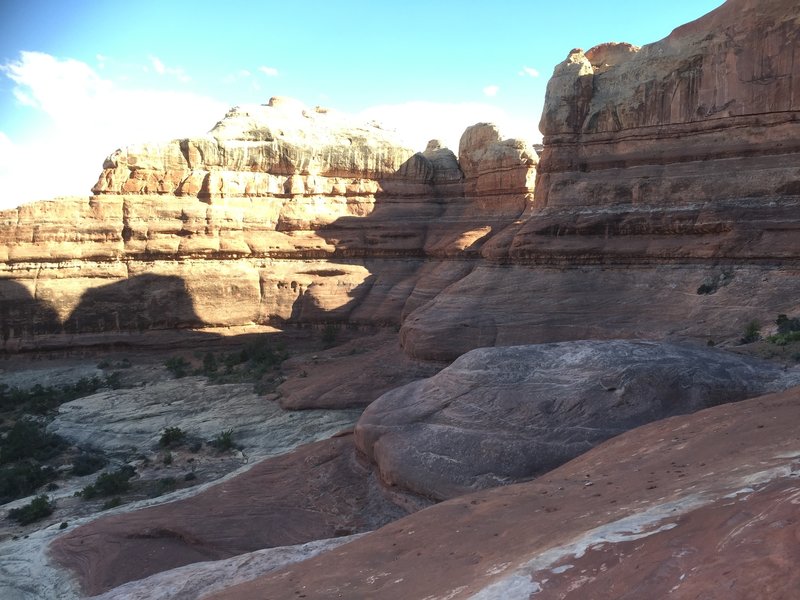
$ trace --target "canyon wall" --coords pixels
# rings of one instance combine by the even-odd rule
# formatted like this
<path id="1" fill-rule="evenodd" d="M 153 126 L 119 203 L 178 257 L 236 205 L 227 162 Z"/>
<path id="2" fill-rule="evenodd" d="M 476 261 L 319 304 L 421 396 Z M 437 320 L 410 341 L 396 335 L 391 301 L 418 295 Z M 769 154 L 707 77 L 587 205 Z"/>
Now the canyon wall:
<path id="1" fill-rule="evenodd" d="M 40 203 L 0 213 L 0 325 L 7 349 L 30 347 L 81 332 L 112 334 L 153 329 L 300 322 L 399 326 L 404 351 L 416 358 L 450 360 L 475 347 L 596 338 L 689 338 L 717 342 L 736 341 L 749 321 L 770 323 L 778 313 L 800 313 L 800 256 L 797 243 L 800 224 L 800 81 L 795 71 L 800 9 L 789 0 L 730 0 L 720 8 L 651 45 L 604 44 L 585 52 L 575 49 L 553 70 L 541 123 L 544 141 L 540 164 L 534 150 L 519 140 L 502 140 L 494 126 L 479 123 L 464 132 L 457 156 L 435 142 L 417 154 L 375 124 L 357 124 L 335 112 L 274 98 L 269 105 L 234 108 L 205 137 L 122 149 L 108 157 L 91 198 Z"/>
<path id="2" fill-rule="evenodd" d="M 522 218 L 494 237 L 481 251 L 485 261 L 429 303 L 407 316 L 401 334 L 406 351 L 421 357 L 451 359 L 477 346 L 613 337 L 736 339 L 750 319 L 770 324 L 778 313 L 799 313 L 800 271 L 800 79 L 795 65 L 800 64 L 800 6 L 788 0 L 729 0 L 723 6 L 655 43 L 639 48 L 626 44 L 603 44 L 585 52 L 576 48 L 553 70 L 540 127 L 545 138 L 533 203 Z"/>
<path id="3" fill-rule="evenodd" d="M 205 137 L 126 148 L 109 155 L 91 197 L 37 203 L 0 214 L 0 324 L 7 349 L 68 342 L 74 334 L 116 335 L 162 328 L 215 327 L 292 322 L 343 322 L 397 326 L 413 291 L 417 303 L 463 275 L 464 269 L 448 259 L 476 255 L 490 233 L 520 215 L 531 199 L 537 155 L 521 141 L 501 140 L 494 126 L 482 123 L 467 130 L 461 152 L 470 159 L 462 170 L 452 152 L 434 141 L 418 154 L 400 144 L 394 133 L 373 124 L 360 124 L 324 108 L 308 109 L 295 101 L 273 98 L 268 105 L 234 108 Z"/>

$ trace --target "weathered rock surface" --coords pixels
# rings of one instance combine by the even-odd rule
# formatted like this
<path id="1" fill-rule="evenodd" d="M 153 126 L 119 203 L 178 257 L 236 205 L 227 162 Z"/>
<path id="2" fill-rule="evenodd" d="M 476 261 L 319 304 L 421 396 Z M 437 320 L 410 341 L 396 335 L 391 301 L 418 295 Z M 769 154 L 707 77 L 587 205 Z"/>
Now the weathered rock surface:
<path id="1" fill-rule="evenodd" d="M 358 462 L 352 448 L 352 435 L 348 434 L 304 446 L 293 452 L 262 461 L 246 472 L 187 499 L 99 519 L 69 532 L 52 543 L 51 550 L 58 563 L 74 570 L 86 593 L 91 595 L 106 591 L 123 583 L 195 562 L 224 559 L 260 549 L 292 545 L 371 530 L 406 514 L 411 509 L 401 508 L 402 495 L 384 493 L 367 466 Z"/>
<path id="2" fill-rule="evenodd" d="M 385 331 L 369 338 L 360 337 L 347 343 L 311 356 L 291 358 L 282 364 L 282 369 L 288 379 L 278 387 L 280 407 L 291 410 L 306 409 L 336 409 L 368 405 L 385 392 L 415 380 L 431 376 L 439 370 L 439 365 L 412 360 L 402 352 L 396 334 Z"/>
<path id="3" fill-rule="evenodd" d="M 263 577 L 211 595 L 213 599 L 331 597 L 398 599 L 415 598 L 539 598 L 674 598 L 742 599 L 765 597 L 786 600 L 796 597 L 798 582 L 797 478 L 800 474 L 800 446 L 795 425 L 800 415 L 800 388 L 714 408 L 649 424 L 617 437 L 535 481 L 475 493 L 425 509 L 341 547 Z"/>
<path id="4" fill-rule="evenodd" d="M 241 446 L 248 457 L 252 458 L 282 454 L 302 444 L 327 438 L 353 425 L 360 414 L 358 410 L 315 410 L 296 413 L 284 411 L 277 403 L 253 392 L 253 384 L 208 385 L 203 377 L 187 377 L 151 383 L 143 387 L 105 391 L 63 404 L 48 429 L 80 447 L 90 447 L 112 454 L 126 454 L 133 448 L 143 450 L 157 447 L 162 433 L 167 427 L 178 427 L 188 435 L 208 442 L 222 431 L 233 429 L 236 444 Z"/>
<path id="5" fill-rule="evenodd" d="M 144 579 L 124 584 L 94 598 L 98 600 L 195 600 L 211 593 L 241 582 L 248 581 L 296 562 L 304 560 L 358 538 L 359 534 L 331 539 L 314 541 L 302 545 L 265 549 L 239 555 L 229 559 L 192 564 L 153 575 Z"/>
<path id="6" fill-rule="evenodd" d="M 587 451 L 603 441 L 642 424 L 678 414 L 689 413 L 722 403 L 737 401 L 800 384 L 800 370 L 787 371 L 772 363 L 706 348 L 640 341 L 586 341 L 526 346 L 474 349 L 433 377 L 392 390 L 368 406 L 356 425 L 356 446 L 376 465 L 382 479 L 388 484 L 437 500 L 538 476 Z"/>
<path id="7" fill-rule="evenodd" d="M 125 148 L 108 157 L 92 197 L 43 202 L 0 213 L 0 327 L 6 349 L 29 347 L 44 335 L 83 332 L 124 333 L 166 328 L 221 327 L 287 322 L 359 322 L 397 325 L 417 282 L 430 270 L 429 260 L 478 255 L 483 244 L 510 221 L 519 216 L 530 201 L 537 159 L 535 152 L 516 140 L 501 141 L 494 126 L 482 125 L 461 144 L 470 165 L 466 179 L 454 154 L 434 140 L 418 154 L 398 144 L 395 135 L 372 124 L 359 124 L 325 109 L 308 109 L 292 101 L 273 99 L 269 105 L 234 108 L 206 137 Z"/>
<path id="8" fill-rule="evenodd" d="M 800 96 L 795 65 L 800 29 L 800 7 L 791 0 L 730 0 L 717 10 L 673 32 L 667 39 L 639 48 L 626 44 L 604 44 L 586 52 L 576 49 L 553 71 L 541 124 L 545 144 L 538 167 L 534 201 L 520 218 L 492 236 L 481 248 L 482 261 L 470 274 L 406 316 L 401 333 L 404 349 L 415 357 L 451 359 L 474 347 L 587 338 L 686 337 L 721 340 L 738 335 L 750 319 L 770 323 L 777 314 L 798 311 L 800 208 Z M 719 293 L 697 294 L 701 282 L 718 277 L 723 269 L 737 274 Z"/>

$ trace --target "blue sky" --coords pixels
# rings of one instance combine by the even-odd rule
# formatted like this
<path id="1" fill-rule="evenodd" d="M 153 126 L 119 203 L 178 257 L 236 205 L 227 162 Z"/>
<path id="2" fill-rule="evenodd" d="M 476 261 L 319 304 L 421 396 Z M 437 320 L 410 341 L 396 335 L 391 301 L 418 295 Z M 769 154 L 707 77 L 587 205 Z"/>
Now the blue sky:
<path id="1" fill-rule="evenodd" d="M 539 141 L 538 127 L 546 84 L 554 66 L 574 47 L 589 48 L 604 41 L 625 41 L 640 45 L 661 39 L 673 29 L 718 7 L 723 0 L 674 0 L 668 3 L 530 0 L 489 2 L 409 0 L 399 3 L 356 1 L 257 2 L 147 1 L 132 3 L 85 1 L 8 0 L 0 8 L 0 208 L 59 195 L 87 194 L 96 180 L 105 156 L 124 144 L 203 134 L 233 105 L 265 102 L 274 95 L 295 97 L 311 106 L 321 105 L 379 120 L 399 130 L 415 148 L 423 149 L 426 140 L 437 136 L 454 148 L 464 127 L 479 121 L 496 121 L 506 134 Z"/>

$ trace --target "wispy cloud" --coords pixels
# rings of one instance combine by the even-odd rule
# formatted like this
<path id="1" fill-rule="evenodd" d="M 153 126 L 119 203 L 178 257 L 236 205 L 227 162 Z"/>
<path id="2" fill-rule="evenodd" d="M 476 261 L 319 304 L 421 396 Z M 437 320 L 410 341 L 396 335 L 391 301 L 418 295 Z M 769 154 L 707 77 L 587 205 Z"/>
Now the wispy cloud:
<path id="1" fill-rule="evenodd" d="M 521 76 L 529 76 L 533 78 L 536 78 L 540 76 L 540 73 L 536 68 L 524 66 L 518 74 Z"/>
<path id="2" fill-rule="evenodd" d="M 158 57 L 150 55 L 149 57 L 152 67 L 157 74 L 162 75 L 174 76 L 179 82 L 184 83 L 191 81 L 191 77 L 187 74 L 183 68 L 179 67 L 167 67 Z"/>
<path id="3" fill-rule="evenodd" d="M 222 82 L 228 84 L 232 83 L 251 77 L 252 73 L 246 69 L 240 69 L 237 71 L 229 74 L 223 77 Z"/>
<path id="4" fill-rule="evenodd" d="M 257 70 L 268 76 L 273 77 L 278 76 L 279 73 L 277 68 L 269 66 L 259 66 Z"/>
<path id="5" fill-rule="evenodd" d="M 13 139 L 4 131 L 0 137 L 0 188 L 3 192 L 0 206 L 13 206 L 21 202 L 61 195 L 86 195 L 100 173 L 103 158 L 119 147 L 133 143 L 162 140 L 204 134 L 224 113 L 228 106 L 216 100 L 193 93 L 139 89 L 124 89 L 100 75 L 86 63 L 72 59 L 61 59 L 40 52 L 21 52 L 19 59 L 0 65 L 0 72 L 14 83 L 13 93 L 18 102 L 39 111 L 50 120 L 52 127 L 38 137 L 23 140 Z M 48 177 L 41 177 L 42 157 L 48 157 Z"/>
<path id="6" fill-rule="evenodd" d="M 490 85 L 483 88 L 483 94 L 488 97 L 495 97 L 498 93 L 500 88 L 496 85 Z"/>

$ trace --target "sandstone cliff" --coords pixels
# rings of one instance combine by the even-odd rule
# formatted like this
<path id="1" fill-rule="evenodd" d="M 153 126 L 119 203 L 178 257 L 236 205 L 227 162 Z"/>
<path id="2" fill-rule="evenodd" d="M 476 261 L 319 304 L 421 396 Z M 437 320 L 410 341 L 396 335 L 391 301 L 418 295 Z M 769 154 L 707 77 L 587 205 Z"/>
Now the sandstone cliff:
<path id="1" fill-rule="evenodd" d="M 289 322 L 400 325 L 403 350 L 415 358 L 450 360 L 475 347 L 593 338 L 692 338 L 714 342 L 737 340 L 748 321 L 772 322 L 777 314 L 800 312 L 797 233 L 800 215 L 797 75 L 794 71 L 800 9 L 790 0 L 729 0 L 725 5 L 658 42 L 639 48 L 624 44 L 605 44 L 584 52 L 575 49 L 554 71 L 541 124 L 545 142 L 540 166 L 535 152 L 520 141 L 503 141 L 492 126 L 480 123 L 464 132 L 458 156 L 434 143 L 418 154 L 399 145 L 391 132 L 351 121 L 333 112 L 276 99 L 268 105 L 234 109 L 204 138 L 120 150 L 108 158 L 91 198 L 37 204 L 0 214 L 0 325 L 7 349 L 35 345 L 55 333 L 95 332 L 106 335 L 160 328 L 220 326 Z"/>
<path id="2" fill-rule="evenodd" d="M 325 108 L 308 109 L 296 102 L 273 98 L 268 105 L 232 109 L 205 137 L 119 149 L 106 160 L 92 197 L 39 203 L 0 213 L 0 326 L 7 349 L 34 344 L 52 334 L 100 333 L 117 334 L 161 328 L 247 325 L 281 322 L 358 322 L 397 325 L 404 310 L 462 276 L 464 270 L 441 264 L 451 256 L 475 255 L 492 232 L 521 214 L 531 198 L 537 156 L 522 141 L 501 141 L 493 125 L 471 127 L 461 150 L 471 157 L 465 175 L 452 152 L 434 141 L 418 154 L 400 145 L 394 134 L 373 124 L 360 124 Z"/>
<path id="3" fill-rule="evenodd" d="M 406 350 L 415 356 L 451 359 L 474 347 L 588 338 L 639 337 L 689 337 L 718 340 L 735 336 L 750 319 L 771 322 L 778 313 L 797 312 L 800 217 L 800 80 L 796 70 L 800 33 L 800 7 L 791 0 L 729 0 L 721 8 L 677 30 L 664 40 L 639 48 L 626 44 L 604 44 L 588 51 L 572 50 L 550 79 L 541 126 L 544 142 L 533 204 L 527 212 L 483 247 L 484 262 L 406 319 L 401 333 Z"/>

